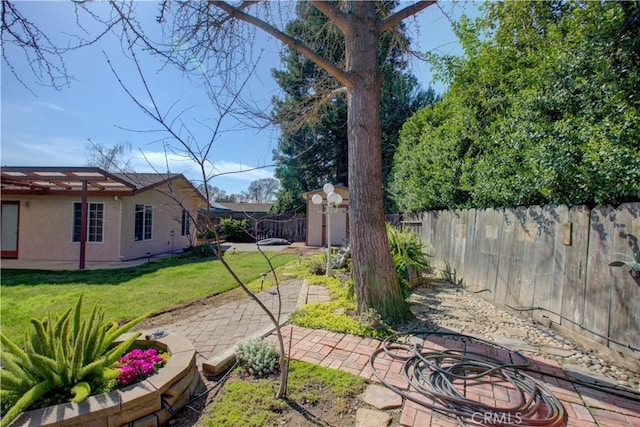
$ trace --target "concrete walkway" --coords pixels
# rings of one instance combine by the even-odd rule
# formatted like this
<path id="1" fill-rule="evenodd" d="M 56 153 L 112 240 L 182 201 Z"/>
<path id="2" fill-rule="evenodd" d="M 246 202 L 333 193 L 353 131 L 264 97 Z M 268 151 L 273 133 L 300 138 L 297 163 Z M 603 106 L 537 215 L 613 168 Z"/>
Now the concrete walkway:
<path id="1" fill-rule="evenodd" d="M 341 370 L 363 377 L 374 383 L 380 383 L 379 377 L 383 378 L 386 383 L 409 395 L 417 395 L 402 373 L 403 361 L 390 359 L 383 355 L 373 363 L 377 376 L 369 365 L 371 355 L 381 347 L 381 341 L 344 334 L 286 325 L 282 330 L 286 348 L 290 348 L 289 358 Z M 274 330 L 270 320 L 253 300 L 246 299 L 207 311 L 164 327 L 170 332 L 186 336 L 194 345 L 198 353 L 198 364 L 205 374 L 214 374 L 230 364 L 235 346 L 238 342 L 250 337 L 267 336 Z M 567 426 L 640 427 L 640 395 L 631 393 L 628 398 L 596 390 L 570 381 L 570 377 L 556 361 L 534 354 L 527 354 L 525 349 L 512 348 L 516 351 L 522 350 L 538 373 L 529 374 L 544 384 L 559 400 L 567 414 Z M 307 285 L 299 280 L 290 280 L 279 287 L 282 302 L 281 323 L 285 323 L 294 309 L 308 302 L 328 301 L 329 297 L 325 288 Z M 404 398 L 400 411 L 399 424 L 406 427 L 435 427 L 458 426 L 456 419 L 431 410 L 419 403 Z M 517 393 L 507 384 L 493 381 L 486 382 L 472 392 L 470 387 L 464 390 L 466 397 L 488 405 L 504 408 L 515 405 L 518 400 Z M 495 356 L 516 357 L 494 348 L 436 338 L 423 339 L 419 345 L 442 351 L 473 347 L 473 351 Z M 277 306 L 278 295 L 272 289 L 258 294 L 261 301 L 273 311 Z"/>
<path id="2" fill-rule="evenodd" d="M 266 336 L 275 330 L 273 322 L 254 300 L 248 298 L 196 314 L 171 325 L 160 326 L 170 333 L 181 335 L 191 341 L 197 352 L 197 366 L 207 375 L 214 375 L 224 370 L 233 363 L 235 346 L 241 341 L 252 338 Z M 329 299 L 325 288 L 316 286 L 309 287 L 300 280 L 291 280 L 282 284 L 279 288 L 279 298 L 275 288 L 258 293 L 256 297 L 277 317 L 280 304 L 280 325 L 288 322 L 290 314 L 298 307 L 308 302 L 325 301 Z"/>

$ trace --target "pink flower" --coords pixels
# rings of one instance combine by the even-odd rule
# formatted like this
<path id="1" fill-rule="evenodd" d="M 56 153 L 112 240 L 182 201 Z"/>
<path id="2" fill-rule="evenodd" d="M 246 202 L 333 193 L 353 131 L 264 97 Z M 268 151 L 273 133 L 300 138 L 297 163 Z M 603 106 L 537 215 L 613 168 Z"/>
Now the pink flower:
<path id="1" fill-rule="evenodd" d="M 158 369 L 164 365 L 164 359 L 159 356 L 156 349 L 151 348 L 144 351 L 140 349 L 135 349 L 123 356 L 119 358 L 115 367 L 121 371 L 116 380 L 120 385 L 124 386 L 141 381 L 150 376 L 156 373 Z"/>

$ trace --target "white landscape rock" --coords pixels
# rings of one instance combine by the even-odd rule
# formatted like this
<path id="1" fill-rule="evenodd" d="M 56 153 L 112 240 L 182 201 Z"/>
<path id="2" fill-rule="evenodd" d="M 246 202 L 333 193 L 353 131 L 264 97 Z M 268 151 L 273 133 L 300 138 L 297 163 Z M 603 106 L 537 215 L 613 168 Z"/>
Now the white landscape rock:
<path id="1" fill-rule="evenodd" d="M 355 427 L 384 427 L 388 426 L 392 419 L 391 415 L 383 411 L 367 409 L 363 408 L 359 408 L 356 412 L 356 418 Z"/>
<path id="2" fill-rule="evenodd" d="M 402 405 L 402 397 L 388 388 L 378 385 L 373 384 L 368 386 L 360 397 L 360 400 L 376 408 L 381 410 L 397 408 Z"/>

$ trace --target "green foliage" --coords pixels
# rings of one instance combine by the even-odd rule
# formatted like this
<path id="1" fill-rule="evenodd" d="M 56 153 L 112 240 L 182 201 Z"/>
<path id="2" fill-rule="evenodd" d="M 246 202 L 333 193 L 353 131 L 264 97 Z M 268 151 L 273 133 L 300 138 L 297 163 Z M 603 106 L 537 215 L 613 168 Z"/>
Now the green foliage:
<path id="1" fill-rule="evenodd" d="M 284 411 L 292 410 L 290 406 L 286 401 L 275 399 L 274 395 L 273 382 L 268 379 L 261 379 L 250 382 L 235 378 L 228 381 L 218 397 L 207 409 L 207 418 L 204 425 L 211 426 L 236 426 L 259 427 L 278 424 L 278 416 Z M 291 360 L 288 381 L 288 398 L 289 402 L 316 404 L 322 403 L 326 405 L 338 403 L 361 394 L 366 385 L 366 379 L 338 370 Z"/>
<path id="2" fill-rule="evenodd" d="M 313 276 L 307 279 L 309 285 L 319 285 L 327 288 L 331 297 L 331 302 L 307 304 L 292 313 L 290 319 L 292 324 L 313 329 L 324 329 L 336 332 L 349 333 L 354 335 L 384 338 L 390 334 L 390 328 L 371 323 L 369 318 L 358 318 L 353 315 L 356 311 L 356 303 L 350 290 L 349 282 L 343 284 L 338 278 L 322 276 Z"/>
<path id="3" fill-rule="evenodd" d="M 640 70 L 639 29 L 640 4 L 636 2 L 489 2 L 482 17 L 474 21 L 463 19 L 455 25 L 466 55 L 459 57 L 429 55 L 439 77 L 451 84 L 439 102 L 414 115 L 403 127 L 394 166 L 391 189 L 400 209 L 411 211 L 449 208 L 492 207 L 544 204 L 613 204 L 638 199 L 635 195 L 640 183 Z"/>
<path id="4" fill-rule="evenodd" d="M 210 244 L 209 243 L 205 243 L 200 245 L 192 246 L 189 250 L 190 254 L 196 257 L 201 258 L 210 258 L 214 256 L 214 254 Z"/>
<path id="5" fill-rule="evenodd" d="M 387 223 L 387 235 L 389 240 L 389 244 L 396 271 L 397 276 L 400 282 L 403 296 L 405 298 L 409 297 L 410 279 L 410 271 L 412 270 L 419 273 L 431 267 L 428 260 L 429 255 L 424 250 L 425 248 L 417 234 L 409 229 L 402 229 L 394 227 Z"/>
<path id="6" fill-rule="evenodd" d="M 282 184 L 272 211 L 276 212 L 287 212 L 304 209 L 303 192 L 321 187 L 326 181 L 348 184 L 348 157 L 347 106 L 346 97 L 333 91 L 340 88 L 339 83 L 311 61 L 293 49 L 286 48 L 283 55 L 284 69 L 273 70 L 273 75 L 284 93 L 283 97 L 274 99 L 274 120 L 281 129 L 281 135 L 273 157 L 277 160 L 276 176 Z M 416 78 L 407 71 L 407 64 L 402 55 L 401 45 L 408 43 L 401 23 L 395 30 L 384 33 L 380 39 L 378 56 L 382 75 L 381 110 L 380 114 L 381 122 L 382 169 L 383 185 L 387 182 L 398 141 L 398 132 L 404 121 L 420 108 L 433 102 L 435 98 L 434 90 L 421 91 Z M 318 52 L 332 64 L 345 64 L 345 44 L 343 35 L 334 25 L 330 25 L 327 17 L 307 2 L 299 2 L 296 7 L 296 17 L 286 25 L 286 32 Z M 385 193 L 385 210 L 393 209 L 392 202 Z M 394 7 L 395 2 L 381 3 L 382 7 Z"/>
<path id="7" fill-rule="evenodd" d="M 247 219 L 221 218 L 220 225 L 226 240 L 234 242 L 255 242 L 255 238 L 251 234 L 251 230 L 249 222 Z"/>
<path id="8" fill-rule="evenodd" d="M 309 268 L 309 272 L 313 275 L 324 275 L 326 272 L 327 261 L 326 258 L 326 254 L 322 256 L 315 256 L 306 261 Z"/>
<path id="9" fill-rule="evenodd" d="M 239 365 L 245 368 L 251 374 L 257 377 L 263 377 L 275 371 L 278 365 L 279 355 L 275 348 L 274 342 L 259 338 L 254 338 L 242 342 L 238 344 L 235 352 Z"/>
<path id="10" fill-rule="evenodd" d="M 94 305 L 89 318 L 81 318 L 82 295 L 75 305 L 54 320 L 50 314 L 42 320 L 30 319 L 34 330 L 27 332 L 24 349 L 20 348 L 1 332 L 0 337 L 3 345 L 0 389 L 2 397 L 3 410 L 7 411 L 2 420 L 1 426 L 6 426 L 18 415 L 29 408 L 48 392 L 66 393 L 72 401 L 77 402 L 87 397 L 91 390 L 91 383 L 99 383 L 112 372 L 110 367 L 131 345 L 140 334 L 132 334 L 130 338 L 117 345 L 112 347 L 115 340 L 145 318 L 143 316 L 120 326 L 114 322 L 105 322 L 103 311 Z"/>

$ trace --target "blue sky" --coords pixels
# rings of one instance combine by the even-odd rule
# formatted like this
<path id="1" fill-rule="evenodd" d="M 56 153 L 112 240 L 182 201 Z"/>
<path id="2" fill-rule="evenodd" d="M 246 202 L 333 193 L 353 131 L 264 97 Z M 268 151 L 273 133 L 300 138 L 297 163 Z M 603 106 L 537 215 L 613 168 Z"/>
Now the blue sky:
<path id="1" fill-rule="evenodd" d="M 1 126 L 1 165 L 8 166 L 83 166 L 87 164 L 89 140 L 108 146 L 124 143 L 130 144 L 132 148 L 128 159 L 137 172 L 166 171 L 167 157 L 159 138 L 158 125 L 146 116 L 119 85 L 106 60 L 106 54 L 128 87 L 148 105 L 148 101 L 131 61 L 125 57 L 116 36 L 107 36 L 96 45 L 67 53 L 64 59 L 70 74 L 74 76 L 71 86 L 58 90 L 36 84 L 20 51 L 7 50 L 8 55 L 35 95 L 23 87 L 2 63 Z M 142 65 L 152 92 L 162 110 L 176 112 L 187 110 L 181 117 L 201 141 L 209 139 L 212 114 L 211 104 L 197 78 L 187 78 L 171 67 L 162 68 L 159 60 L 144 55 Z M 237 171 L 272 164 L 272 150 L 277 147 L 278 130 L 270 127 L 261 131 L 240 128 L 240 124 L 232 119 L 223 122 L 223 132 L 215 144 L 209 160 L 216 172 Z M 416 50 L 460 53 L 459 45 L 441 8 L 455 18 L 463 12 L 474 13 L 478 3 L 442 3 L 439 7 L 431 6 L 412 19 L 407 20 Z M 68 33 L 78 34 L 72 7 L 68 2 L 17 2 L 19 9 L 55 40 L 66 40 Z M 270 69 L 280 66 L 280 43 L 260 33 L 257 48 L 264 50 L 255 75 L 244 93 L 255 101 L 263 111 L 269 112 L 271 98 L 280 92 L 271 77 Z M 217 177 L 210 182 L 231 194 L 246 190 L 252 180 L 273 176 L 273 167 Z M 169 153 L 169 170 L 175 173 L 183 173 L 197 184 L 197 168 L 191 163 Z M 412 70 L 424 87 L 433 80 L 426 64 L 415 61 Z M 153 19 L 158 11 L 156 2 L 139 2 L 137 8 L 142 18 Z M 442 92 L 442 85 L 435 84 L 436 91 Z"/>

